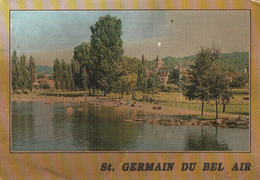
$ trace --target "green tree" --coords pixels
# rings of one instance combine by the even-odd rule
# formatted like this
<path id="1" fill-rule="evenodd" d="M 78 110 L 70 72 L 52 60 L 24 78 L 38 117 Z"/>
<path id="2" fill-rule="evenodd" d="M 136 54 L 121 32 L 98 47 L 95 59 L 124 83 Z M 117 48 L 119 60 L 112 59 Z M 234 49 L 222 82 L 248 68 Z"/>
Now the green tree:
<path id="1" fill-rule="evenodd" d="M 80 68 L 78 62 L 73 59 L 71 59 L 71 71 L 72 75 L 71 82 L 72 90 L 75 90 L 76 85 L 77 81 L 78 78 L 79 80 L 80 76 Z"/>
<path id="2" fill-rule="evenodd" d="M 61 63 L 60 63 L 59 59 L 56 58 L 54 62 L 53 73 L 53 78 L 55 85 L 55 89 L 57 90 L 61 88 L 62 71 Z"/>
<path id="3" fill-rule="evenodd" d="M 17 68 L 18 61 L 17 52 L 14 50 L 12 54 L 11 60 L 12 62 L 12 89 L 15 94 L 18 88 L 18 66 Z"/>
<path id="4" fill-rule="evenodd" d="M 91 45 L 88 41 L 88 43 L 83 42 L 83 43 L 79 45 L 74 48 L 74 53 L 73 57 L 78 64 L 79 66 L 79 74 L 75 74 L 74 82 L 75 82 L 76 87 L 82 88 L 84 86 L 82 83 L 82 78 L 81 80 L 83 69 L 85 68 L 87 74 L 88 80 L 88 84 L 87 85 L 89 89 L 89 95 L 91 95 L 90 92 L 91 86 L 93 90 L 93 94 L 95 93 L 96 81 L 95 68 L 94 63 L 91 58 L 90 55 L 90 51 Z"/>
<path id="5" fill-rule="evenodd" d="M 122 32 L 122 24 L 121 20 L 114 17 L 109 16 L 111 15 L 105 15 L 107 16 L 100 17 L 98 21 L 94 25 L 90 27 L 91 33 L 92 33 L 90 42 L 91 46 L 90 50 L 91 58 L 94 62 L 95 66 L 95 72 L 96 72 L 95 76 L 97 84 L 104 93 L 105 96 L 112 91 L 113 88 L 119 77 L 119 75 L 115 73 L 120 66 L 120 61 L 122 60 L 123 50 L 123 42 L 121 38 Z"/>
<path id="6" fill-rule="evenodd" d="M 143 92 L 145 92 L 147 87 L 147 83 L 146 70 L 146 61 L 144 55 L 142 55 L 141 59 L 141 63 L 139 63 L 138 70 L 138 78 L 137 83 L 138 89 L 142 91 Z"/>
<path id="7" fill-rule="evenodd" d="M 132 96 L 132 99 L 135 99 L 136 97 L 135 91 L 137 90 L 138 76 L 138 69 L 140 62 L 140 60 L 136 58 L 126 57 L 124 56 L 122 60 L 121 67 L 115 72 L 120 75 L 119 76 L 116 86 L 118 91 L 119 92 L 121 93 L 121 97 L 123 98 L 124 92 L 130 92 Z"/>
<path id="8" fill-rule="evenodd" d="M 22 91 L 23 93 L 25 90 L 28 86 L 29 80 L 29 76 L 28 67 L 26 63 L 26 56 L 23 54 L 20 58 L 20 62 L 19 75 L 20 81 L 19 79 L 20 84 L 20 88 Z"/>
<path id="9" fill-rule="evenodd" d="M 218 105 L 221 99 L 224 102 L 226 102 L 230 100 L 230 97 L 231 93 L 229 93 L 229 80 L 225 75 L 221 67 L 216 64 L 212 66 L 208 79 L 208 80 L 210 84 L 209 91 L 210 95 L 210 99 L 214 100 L 215 101 L 216 111 L 216 118 L 218 118 Z"/>
<path id="10" fill-rule="evenodd" d="M 70 64 L 65 64 L 65 73 L 64 71 L 65 75 L 64 74 L 65 78 L 65 87 L 67 91 L 72 90 L 71 85 L 72 79 L 72 75 L 71 68 Z"/>
<path id="11" fill-rule="evenodd" d="M 168 82 L 171 83 L 178 85 L 177 84 L 179 83 L 180 79 L 180 69 L 172 69 L 174 70 L 170 73 Z"/>
<path id="12" fill-rule="evenodd" d="M 66 87 L 66 80 L 67 82 L 66 77 L 67 79 L 66 65 L 65 61 L 62 59 L 61 64 L 61 88 L 63 92 Z"/>
<path id="13" fill-rule="evenodd" d="M 230 85 L 232 88 L 238 88 L 245 87 L 245 86 L 248 82 L 248 74 L 243 74 L 241 75 L 240 75 L 236 77 L 234 77 Z"/>
<path id="14" fill-rule="evenodd" d="M 211 68 L 216 60 L 219 56 L 220 54 L 220 50 L 214 47 L 210 48 L 204 48 L 203 45 L 198 53 L 197 52 L 196 58 L 193 65 L 190 65 L 189 78 L 190 76 L 190 83 L 191 84 L 187 85 L 187 90 L 184 95 L 190 99 L 188 100 L 196 99 L 201 100 L 202 105 L 201 108 L 201 115 L 203 115 L 204 103 L 206 101 L 210 100 L 210 88 L 212 84 L 210 84 L 209 78 L 211 71 L 210 73 Z"/>
<path id="15" fill-rule="evenodd" d="M 233 99 L 233 95 L 232 95 L 231 91 L 227 90 L 224 90 L 222 93 L 221 99 L 223 107 L 223 108 L 222 112 L 225 113 L 226 104 L 230 103 L 230 100 Z"/>
<path id="16" fill-rule="evenodd" d="M 29 78 L 28 87 L 30 91 L 32 91 L 33 85 L 34 81 L 35 83 L 36 77 L 36 65 L 33 57 L 31 56 L 29 60 L 28 70 L 29 74 Z"/>
<path id="17" fill-rule="evenodd" d="M 86 68 L 83 68 L 82 71 L 82 80 L 83 90 L 87 90 L 88 81 L 88 77 L 87 73 Z"/>

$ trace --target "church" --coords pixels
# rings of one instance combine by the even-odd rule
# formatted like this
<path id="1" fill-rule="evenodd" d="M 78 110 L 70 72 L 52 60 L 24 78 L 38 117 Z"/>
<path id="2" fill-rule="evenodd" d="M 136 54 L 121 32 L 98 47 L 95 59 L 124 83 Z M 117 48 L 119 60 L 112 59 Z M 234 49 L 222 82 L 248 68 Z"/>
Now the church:
<path id="1" fill-rule="evenodd" d="M 162 83 L 166 84 L 169 78 L 170 73 L 172 72 L 172 68 L 167 67 L 163 67 L 163 64 L 162 59 L 159 58 L 159 56 L 157 56 L 156 63 L 156 72 L 158 80 L 160 80 Z"/>

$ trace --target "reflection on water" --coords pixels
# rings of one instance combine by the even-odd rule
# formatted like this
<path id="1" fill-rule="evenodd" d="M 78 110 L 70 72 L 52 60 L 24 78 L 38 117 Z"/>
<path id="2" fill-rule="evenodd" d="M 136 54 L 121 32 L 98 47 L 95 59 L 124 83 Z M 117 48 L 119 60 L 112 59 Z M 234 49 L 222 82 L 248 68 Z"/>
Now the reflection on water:
<path id="1" fill-rule="evenodd" d="M 101 106 L 96 106 L 92 104 L 73 104 L 73 111 L 66 111 L 65 107 L 71 104 L 55 103 L 51 105 L 47 105 L 42 102 L 12 102 L 12 150 L 15 151 L 248 151 L 249 145 L 248 139 L 249 137 L 248 129 L 226 128 L 219 128 L 207 126 L 202 127 L 198 126 L 171 126 L 156 124 L 151 124 L 128 122 L 124 120 L 136 117 L 140 118 L 148 115 L 141 111 L 136 111 L 132 109 L 126 109 Z"/>

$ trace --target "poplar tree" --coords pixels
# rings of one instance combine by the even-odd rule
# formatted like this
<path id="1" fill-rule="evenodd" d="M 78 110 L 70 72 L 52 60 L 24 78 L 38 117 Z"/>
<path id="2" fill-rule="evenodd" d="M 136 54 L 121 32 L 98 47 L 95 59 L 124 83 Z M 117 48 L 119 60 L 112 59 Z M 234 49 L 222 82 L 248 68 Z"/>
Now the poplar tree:
<path id="1" fill-rule="evenodd" d="M 32 92 L 33 86 L 34 81 L 35 83 L 36 77 L 36 65 L 33 57 L 31 56 L 30 58 L 28 67 L 29 77 L 28 87 L 31 92 Z"/>
<path id="2" fill-rule="evenodd" d="M 139 63 L 138 70 L 138 78 L 137 83 L 138 89 L 142 91 L 142 92 L 146 91 L 147 85 L 146 69 L 146 63 L 144 55 L 142 55 L 141 59 L 141 63 Z"/>
<path id="3" fill-rule="evenodd" d="M 62 72 L 61 64 L 59 60 L 59 59 L 56 58 L 54 62 L 53 74 L 53 78 L 55 85 L 55 89 L 57 90 L 61 88 L 61 84 Z"/>
<path id="4" fill-rule="evenodd" d="M 64 91 L 66 87 L 66 80 L 67 76 L 66 69 L 66 64 L 64 60 L 65 59 L 62 59 L 61 64 L 61 87 L 62 91 Z"/>
<path id="5" fill-rule="evenodd" d="M 95 66 L 95 75 L 97 86 L 99 86 L 101 90 L 103 90 L 105 96 L 112 91 L 119 77 L 116 71 L 120 66 L 120 61 L 122 60 L 123 50 L 123 42 L 121 38 L 122 32 L 122 24 L 121 20 L 114 17 L 109 16 L 111 15 L 105 15 L 107 16 L 100 17 L 98 21 L 94 25 L 90 27 L 91 33 L 92 33 L 90 42 L 91 46 L 90 50 L 91 58 L 94 62 Z"/>
<path id="6" fill-rule="evenodd" d="M 82 80 L 83 90 L 87 90 L 88 78 L 87 71 L 86 73 L 86 68 L 83 68 L 82 71 Z"/>
<path id="7" fill-rule="evenodd" d="M 26 63 L 26 56 L 24 54 L 20 57 L 20 61 L 19 66 L 21 66 L 17 69 L 19 69 L 18 73 L 19 75 L 19 79 L 18 77 L 19 81 L 20 89 L 21 89 L 23 93 L 28 86 L 29 80 L 29 76 L 28 67 Z"/>
<path id="8" fill-rule="evenodd" d="M 18 61 L 17 52 L 14 50 L 12 54 L 11 60 L 12 64 L 12 72 L 11 70 L 12 74 L 11 72 L 12 78 L 11 76 L 12 80 L 12 84 L 11 82 L 12 86 L 12 89 L 14 93 L 16 93 L 18 88 L 18 80 L 17 65 Z"/>

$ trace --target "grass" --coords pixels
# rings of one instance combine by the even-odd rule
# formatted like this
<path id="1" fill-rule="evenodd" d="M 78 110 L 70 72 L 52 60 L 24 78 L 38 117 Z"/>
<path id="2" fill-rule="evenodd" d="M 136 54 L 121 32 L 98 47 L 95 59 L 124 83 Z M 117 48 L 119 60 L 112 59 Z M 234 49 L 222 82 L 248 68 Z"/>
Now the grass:
<path id="1" fill-rule="evenodd" d="M 182 93 L 178 92 L 173 92 L 167 93 L 161 92 L 154 95 L 154 101 L 146 101 L 149 103 L 156 105 L 169 107 L 197 111 L 201 111 L 201 101 L 194 100 L 190 101 L 184 97 Z M 249 115 L 249 101 L 242 98 L 245 97 L 249 97 L 248 93 L 243 95 L 244 92 L 248 91 L 248 89 L 233 89 L 233 92 L 242 92 L 242 95 L 234 93 L 233 95 L 234 99 L 231 99 L 230 103 L 226 105 L 226 109 L 225 114 L 248 115 Z M 30 98 L 32 97 L 45 95 L 46 96 L 53 96 L 74 97 L 78 97 L 83 96 L 89 92 L 87 91 L 61 92 L 61 91 L 56 92 L 44 91 L 43 90 L 30 94 L 24 94 L 21 96 Z M 204 107 L 204 112 L 215 112 L 215 101 L 208 101 L 210 102 L 205 102 Z M 146 102 L 142 99 L 143 95 L 148 96 L 148 99 L 152 99 L 152 94 L 147 94 L 140 92 L 136 92 L 136 101 Z M 133 101 L 131 94 L 124 94 L 124 100 L 128 100 Z M 107 95 L 110 98 L 119 98 L 119 94 L 113 93 Z M 219 103 L 218 107 L 220 116 L 222 113 L 223 105 Z M 11 97 L 17 97 L 20 95 L 15 94 Z M 101 91 L 100 94 L 101 96 Z"/>
<path id="2" fill-rule="evenodd" d="M 38 95 L 54 96 L 58 96 L 69 97 L 78 97 L 83 96 L 88 92 L 86 91 L 75 91 L 71 92 L 39 92 Z"/>
<path id="3" fill-rule="evenodd" d="M 182 93 L 178 92 L 179 93 L 173 92 L 175 93 L 165 93 L 161 92 L 159 93 L 154 95 L 154 101 L 148 101 L 148 103 L 175 108 L 191 110 L 197 111 L 201 111 L 201 101 L 198 101 L 194 100 L 190 101 L 184 97 Z M 225 113 L 230 114 L 245 115 L 249 115 L 249 102 L 248 100 L 244 100 L 243 97 L 249 97 L 248 95 L 246 96 L 242 96 L 235 94 L 234 94 L 232 99 L 231 99 L 230 103 L 226 105 Z M 208 101 L 210 102 L 205 102 L 204 107 L 204 112 L 216 112 L 215 101 Z M 152 99 L 152 95 L 139 92 L 138 93 L 137 91 L 136 96 L 137 101 L 143 101 L 142 99 L 143 95 L 148 95 L 148 99 Z M 114 98 L 119 98 L 119 94 L 109 94 L 109 97 Z M 130 100 L 131 102 L 131 94 L 123 96 L 125 100 Z M 218 108 L 220 114 L 222 113 L 223 105 L 219 103 Z"/>

